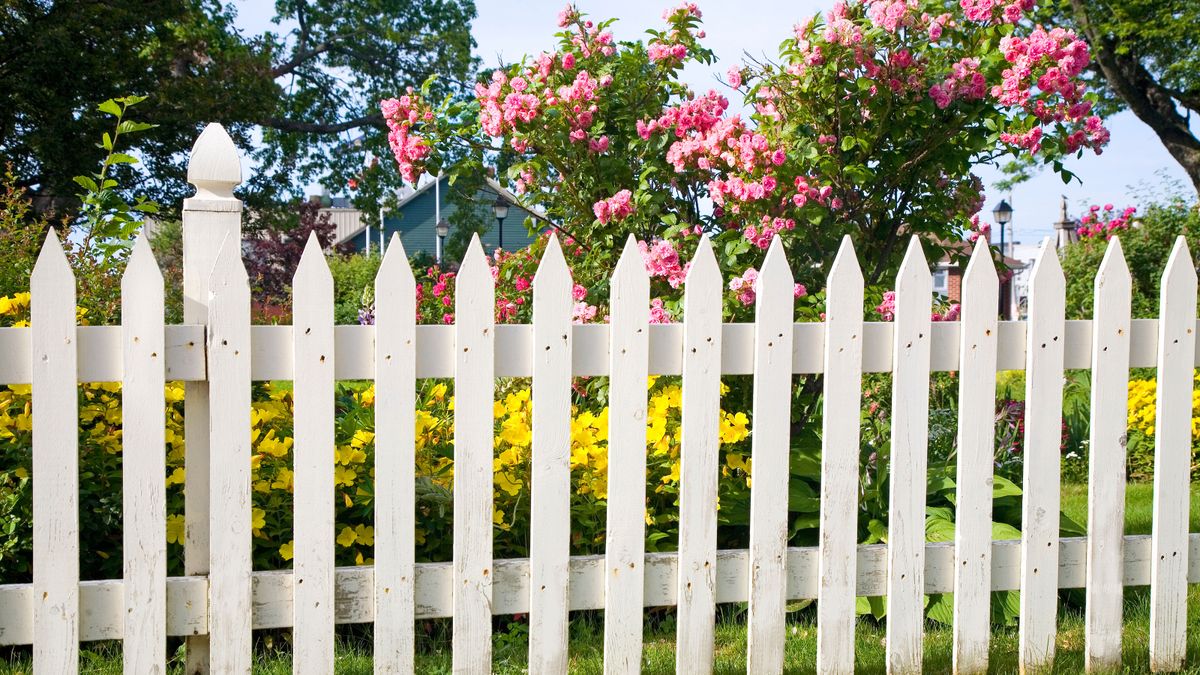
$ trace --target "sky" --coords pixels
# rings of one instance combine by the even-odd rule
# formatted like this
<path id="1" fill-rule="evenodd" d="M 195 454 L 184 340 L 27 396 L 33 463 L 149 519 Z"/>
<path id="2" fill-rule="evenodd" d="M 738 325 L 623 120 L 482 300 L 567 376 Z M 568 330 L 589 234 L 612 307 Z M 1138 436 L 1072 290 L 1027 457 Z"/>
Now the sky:
<path id="1" fill-rule="evenodd" d="M 1001 175 L 995 168 L 983 166 L 976 168 L 986 187 L 985 211 L 990 211 L 1002 197 L 1013 206 L 1013 239 L 1029 245 L 1053 234 L 1053 223 L 1059 219 L 1061 196 L 1067 197 L 1070 216 L 1078 217 L 1092 204 L 1112 204 L 1118 208 L 1144 203 L 1146 195 L 1173 194 L 1169 186 L 1176 182 L 1187 194 L 1191 189 L 1185 174 L 1162 145 L 1155 134 L 1128 111 L 1106 120 L 1113 137 L 1101 156 L 1086 152 L 1082 159 L 1071 159 L 1067 166 L 1080 178 L 1066 186 L 1054 172 L 1043 173 L 1003 194 L 991 186 Z M 833 0 L 698 0 L 707 37 L 704 42 L 718 57 L 712 66 L 689 65 L 683 78 L 696 91 L 724 88 L 715 78 L 742 60 L 747 52 L 753 56 L 772 55 L 798 21 L 831 6 Z M 486 67 L 519 60 L 523 55 L 552 50 L 555 43 L 556 15 L 566 0 L 475 0 L 478 15 L 471 29 L 477 44 L 476 52 Z M 679 3 L 662 0 L 577 0 L 575 4 L 593 19 L 619 18 L 612 29 L 617 39 L 638 39 L 646 28 L 662 26 L 662 11 Z M 265 0 L 238 0 L 238 26 L 250 33 L 287 29 L 272 25 L 273 3 Z"/>

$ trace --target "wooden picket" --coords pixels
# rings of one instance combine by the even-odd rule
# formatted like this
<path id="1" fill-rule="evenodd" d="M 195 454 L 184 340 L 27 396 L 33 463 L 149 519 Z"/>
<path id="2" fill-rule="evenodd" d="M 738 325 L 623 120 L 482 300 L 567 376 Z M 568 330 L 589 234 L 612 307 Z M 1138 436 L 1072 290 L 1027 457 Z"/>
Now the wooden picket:
<path id="1" fill-rule="evenodd" d="M 959 421 L 957 433 L 958 462 L 956 469 L 956 513 L 954 583 L 953 664 L 956 674 L 987 673 L 990 624 L 991 555 L 992 551 L 993 470 L 997 357 L 999 337 L 996 303 L 999 282 L 989 247 L 976 246 L 965 271 L 961 288 L 961 315 L 959 349 Z"/>
<path id="2" fill-rule="evenodd" d="M 1022 519 L 1021 593 L 1019 614 L 1019 663 L 1024 673 L 1050 670 L 1054 659 L 1057 616 L 1058 558 L 1060 498 L 1060 460 L 1064 342 L 1065 282 L 1055 247 L 1047 237 L 1031 274 L 1027 334 Z"/>
<path id="3" fill-rule="evenodd" d="M 1118 237 L 1112 237 L 1094 282 L 1094 308 L 1089 449 L 1087 586 L 1085 612 L 1086 667 L 1089 672 L 1109 672 L 1119 669 L 1121 657 L 1123 587 L 1122 582 L 1123 542 L 1125 515 L 1125 492 L 1127 411 L 1131 304 L 1131 278 Z"/>
<path id="4" fill-rule="evenodd" d="M 453 521 L 454 593 L 453 666 L 456 673 L 491 673 L 493 472 L 494 308 L 494 286 L 488 260 L 476 234 L 469 245 L 456 281 L 455 313 L 456 361 L 455 371 Z"/>
<path id="5" fill-rule="evenodd" d="M 1195 348 L 1197 277 L 1185 238 L 1179 236 L 1166 265 L 1160 287 L 1160 317 L 1156 401 L 1153 509 L 1150 641 L 1150 667 L 1157 672 L 1172 672 L 1182 669 L 1187 646 L 1187 587 L 1189 500 Z"/>
<path id="6" fill-rule="evenodd" d="M 531 673 L 567 673 L 570 538 L 571 360 L 572 355 L 571 324 L 573 282 L 557 238 L 552 233 L 533 281 L 534 340 L 532 346 L 533 373 L 531 398 L 532 416 L 529 666 Z"/>
<path id="7" fill-rule="evenodd" d="M 646 433 L 648 359 L 649 279 L 635 239 L 631 234 L 614 269 L 611 282 L 611 329 L 609 350 L 611 363 L 608 445 L 605 583 L 604 667 L 607 675 L 641 672 L 643 584 L 645 543 Z"/>
<path id="8" fill-rule="evenodd" d="M 915 673 L 921 671 L 925 600 L 924 582 L 925 524 L 928 436 L 932 293 L 932 277 L 919 239 L 913 236 L 897 276 L 893 344 L 891 454 L 889 485 L 887 612 L 888 618 L 886 648 L 887 669 L 891 673 Z"/>
<path id="9" fill-rule="evenodd" d="M 124 672 L 128 675 L 166 672 L 166 579 L 167 575 L 165 461 L 165 417 L 145 412 L 165 408 L 165 346 L 163 278 L 155 260 L 147 238 L 144 232 L 136 241 L 122 280 L 123 363 L 122 410 L 122 462 L 124 586 L 125 618 L 123 652 Z"/>
<path id="10" fill-rule="evenodd" d="M 77 423 L 78 417 L 75 281 L 57 234 L 50 228 L 30 278 L 31 292 L 33 495 L 33 577 L 34 611 L 33 660 L 35 675 L 58 675 L 78 672 L 79 610 L 79 487 Z"/>
<path id="11" fill-rule="evenodd" d="M 334 474 L 335 461 L 334 416 L 334 354 L 333 280 L 316 233 L 311 232 L 293 280 L 294 428 L 294 491 L 301 497 L 294 501 L 294 611 L 293 671 L 297 673 L 331 673 L 334 665 L 334 557 L 335 535 Z"/>
<path id="12" fill-rule="evenodd" d="M 703 236 L 685 280 L 680 471 L 678 610 L 676 648 L 676 673 L 707 673 L 713 671 L 716 588 L 717 517 L 720 393 L 721 315 L 722 280 L 710 240 Z"/>
<path id="13" fill-rule="evenodd" d="M 772 241 L 755 285 L 755 311 L 753 416 L 749 550 L 750 556 L 747 671 L 751 673 L 781 673 L 784 665 L 788 504 L 791 391 L 792 325 L 794 321 L 793 277 L 780 239 L 776 236 Z"/>
<path id="14" fill-rule="evenodd" d="M 210 484 L 210 553 L 213 558 L 209 574 L 209 655 L 211 671 L 218 673 L 250 673 L 252 663 L 251 490 L 250 292 L 239 240 L 226 239 L 217 256 L 211 279 L 207 348 L 209 367 L 211 417 L 209 431 L 211 446 Z"/>
<path id="15" fill-rule="evenodd" d="M 858 482 L 862 367 L 864 280 L 849 236 L 843 240 L 828 275 L 826 302 L 820 510 L 818 551 L 820 575 L 818 595 L 817 670 L 823 673 L 848 673 L 854 670 L 854 643 Z"/>
<path id="16" fill-rule="evenodd" d="M 896 281 L 895 321 L 864 323 L 864 279 L 848 236 L 827 274 L 824 321 L 796 324 L 792 272 L 781 240 L 773 239 L 756 282 L 754 323 L 722 323 L 724 285 L 713 244 L 702 236 L 685 281 L 682 324 L 650 325 L 650 281 L 637 240 L 630 236 L 612 273 L 608 322 L 572 326 L 572 276 L 556 236 L 551 235 L 533 283 L 533 324 L 496 326 L 494 268 L 475 236 L 458 273 L 453 325 L 417 325 L 416 281 L 398 236 L 390 244 L 375 281 L 375 326 L 334 326 L 333 281 L 320 243 L 311 236 L 294 278 L 292 326 L 250 326 L 250 288 L 241 258 L 241 205 L 230 192 L 240 180 L 240 159 L 229 135 L 213 124 L 197 140 L 188 174 L 198 193 L 185 202 L 185 325 L 164 326 L 164 284 L 145 235 L 135 243 L 122 283 L 122 326 L 77 326 L 74 281 L 61 241 L 50 231 L 33 272 L 31 326 L 0 329 L 0 385 L 32 384 L 33 583 L 0 585 L 0 645 L 31 645 L 35 673 L 77 673 L 79 641 L 123 639 L 125 673 L 164 672 L 168 636 L 187 637 L 187 673 L 250 673 L 253 629 L 292 628 L 296 672 L 334 672 L 334 624 L 374 622 L 375 673 L 415 672 L 415 620 L 452 618 L 454 672 L 490 673 L 492 616 L 528 612 L 530 672 L 567 673 L 569 611 L 604 610 L 604 672 L 641 672 L 644 607 L 677 607 L 676 672 L 713 672 L 717 604 L 747 602 L 747 670 L 758 674 L 814 667 L 785 660 L 787 602 L 817 600 L 816 671 L 853 672 L 856 597 L 887 597 L 887 670 L 903 674 L 922 670 L 926 594 L 954 593 L 953 660 L 958 674 L 988 671 L 990 592 L 1020 590 L 1019 661 L 1025 673 L 1053 668 L 1059 588 L 1086 588 L 1085 664 L 1093 672 L 1121 668 L 1123 588 L 1150 585 L 1150 665 L 1156 671 L 1180 670 L 1186 655 L 1187 584 L 1200 582 L 1200 533 L 1187 532 L 1198 280 L 1186 242 L 1178 240 L 1163 275 L 1159 319 L 1131 319 L 1131 275 L 1115 236 L 1096 276 L 1094 320 L 1065 321 L 1065 278 L 1056 252 L 1046 241 L 1030 278 L 1029 320 L 999 323 L 995 309 L 1000 285 L 990 246 L 976 246 L 962 282 L 962 321 L 933 323 L 931 277 L 920 239 L 912 238 Z M 78 382 L 123 382 L 123 579 L 79 582 Z M 294 381 L 294 570 L 253 571 L 250 414 L 252 380 Z M 374 380 L 374 564 L 335 568 L 335 381 Z M 416 563 L 416 380 L 454 377 L 453 561 Z M 530 558 L 492 560 L 495 380 L 532 377 Z M 571 556 L 572 377 L 609 376 L 606 549 L 603 555 Z M 677 551 L 646 552 L 647 380 L 650 375 L 682 376 Z M 723 375 L 753 375 L 749 546 L 740 550 L 717 550 L 721 385 Z M 817 546 L 788 548 L 793 375 L 820 376 L 823 393 L 819 534 Z M 892 374 L 888 531 L 885 543 L 857 546 L 862 375 Z M 996 372 L 1024 369 L 1026 406 L 1021 540 L 992 540 Z M 1124 536 L 1126 399 L 1130 368 L 1158 367 L 1153 535 Z M 924 541 L 930 376 L 959 373 L 955 542 Z M 1088 538 L 1060 538 L 1060 452 L 1064 375 L 1071 368 L 1091 371 Z M 167 578 L 164 383 L 186 382 L 185 576 Z"/>
<path id="17" fill-rule="evenodd" d="M 415 540 L 415 424 L 416 316 L 415 281 L 402 243 L 397 233 L 390 242 L 377 274 L 375 285 L 375 516 L 375 569 L 373 605 L 376 628 L 374 632 L 374 672 L 378 675 L 396 675 L 414 672 L 415 644 Z"/>

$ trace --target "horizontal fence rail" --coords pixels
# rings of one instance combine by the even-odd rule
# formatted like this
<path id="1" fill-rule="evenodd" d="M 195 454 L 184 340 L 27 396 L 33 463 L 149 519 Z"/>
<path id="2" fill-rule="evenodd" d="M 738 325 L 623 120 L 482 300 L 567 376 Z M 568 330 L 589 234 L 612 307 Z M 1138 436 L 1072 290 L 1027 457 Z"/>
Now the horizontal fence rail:
<path id="1" fill-rule="evenodd" d="M 78 331 L 78 382 L 117 382 L 123 378 L 121 326 L 79 326 Z M 291 325 L 252 325 L 251 378 L 256 381 L 293 380 L 293 331 Z M 188 382 L 205 380 L 204 325 L 166 325 L 166 380 Z M 375 378 L 374 325 L 335 325 L 336 380 L 370 380 Z M 454 325 L 416 325 L 416 379 L 453 378 L 455 346 Z M 531 377 L 533 327 L 527 324 L 501 324 L 495 326 L 496 377 Z M 572 374 L 576 376 L 609 376 L 607 324 L 572 325 Z M 649 375 L 681 375 L 684 324 L 654 324 L 649 326 Z M 0 386 L 31 383 L 29 328 L 0 328 Z M 753 375 L 753 323 L 724 323 L 722 329 L 721 374 L 726 375 Z M 823 370 L 824 323 L 797 323 L 793 325 L 793 374 L 820 374 Z M 892 371 L 893 323 L 864 322 L 863 373 L 880 373 Z M 931 325 L 931 372 L 959 371 L 959 322 L 938 322 Z M 1025 369 L 1026 334 L 1024 321 L 1003 321 L 998 324 L 997 371 Z M 1092 320 L 1066 320 L 1064 365 L 1067 370 L 1091 369 Z M 1132 319 L 1130 335 L 1130 368 L 1156 368 L 1158 319 Z M 1200 368 L 1200 347 L 1194 363 Z"/>
<path id="2" fill-rule="evenodd" d="M 123 580 L 84 581 L 80 583 L 80 641 L 123 639 Z M 175 637 L 207 634 L 207 580 L 203 577 L 170 577 L 167 581 L 167 634 Z M 254 629 L 293 627 L 293 571 L 254 571 L 253 576 Z M 336 622 L 340 624 L 373 622 L 374 569 L 368 566 L 336 568 Z M 452 618 L 452 562 L 416 563 L 414 619 Z M 33 597 L 31 584 L 0 585 L 0 646 L 32 644 Z M 508 615 L 529 612 L 529 559 L 495 560 L 492 615 Z M 571 611 L 604 609 L 603 555 L 571 556 L 569 607 Z M 678 555 L 670 551 L 645 555 L 644 607 L 671 607 L 677 605 Z M 717 551 L 715 599 L 718 603 L 747 602 L 749 551 L 742 549 Z M 788 601 L 817 599 L 817 547 L 792 547 L 787 549 L 786 590 Z M 856 596 L 883 596 L 887 586 L 887 545 L 877 544 L 857 547 Z M 924 593 L 953 593 L 954 542 L 926 543 Z M 1020 540 L 992 541 L 991 591 L 1020 590 Z M 1151 581 L 1151 535 L 1125 536 L 1122 583 L 1126 587 L 1148 586 Z M 1065 590 L 1086 587 L 1086 537 L 1061 538 L 1057 587 Z M 1187 583 L 1200 583 L 1200 532 L 1189 535 Z"/>

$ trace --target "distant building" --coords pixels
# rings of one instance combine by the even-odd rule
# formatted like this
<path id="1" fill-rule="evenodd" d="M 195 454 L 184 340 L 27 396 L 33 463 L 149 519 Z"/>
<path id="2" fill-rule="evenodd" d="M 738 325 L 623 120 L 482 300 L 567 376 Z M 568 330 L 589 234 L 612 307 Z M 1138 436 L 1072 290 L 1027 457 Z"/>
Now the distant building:
<path id="1" fill-rule="evenodd" d="M 1056 235 L 1055 242 L 1056 249 L 1060 251 L 1064 248 L 1079 241 L 1079 236 L 1078 232 L 1079 224 L 1077 220 L 1069 218 L 1067 211 L 1067 199 L 1063 195 L 1061 201 L 1060 219 L 1054 225 Z"/>
<path id="2" fill-rule="evenodd" d="M 948 251 L 933 267 L 933 290 L 951 303 L 960 303 L 963 277 L 965 273 L 966 265 L 974 249 L 975 244 L 968 241 L 951 242 L 947 247 Z M 1006 255 L 1003 259 L 1009 273 L 1004 270 L 998 269 L 1001 280 L 1000 284 L 1001 296 L 1005 299 L 1003 311 L 998 301 L 997 308 L 1003 318 L 1011 318 L 1016 316 L 1016 301 L 1014 280 L 1019 272 L 1024 269 L 1026 262 Z M 990 239 L 985 239 L 986 244 L 990 245 Z"/>
<path id="3" fill-rule="evenodd" d="M 394 233 L 399 233 L 405 251 L 410 255 L 420 252 L 435 255 L 437 239 L 435 229 L 439 213 L 438 204 L 440 199 L 440 217 L 449 220 L 458 207 L 449 198 L 448 178 L 443 176 L 428 181 L 402 196 L 399 203 L 392 209 L 385 211 L 383 232 L 363 220 L 362 213 L 352 209 L 339 209 L 336 204 L 326 210 L 337 225 L 336 243 L 350 242 L 356 251 L 379 250 L 381 242 L 389 242 Z M 530 213 L 517 205 L 515 196 L 493 179 L 488 178 L 473 200 L 473 205 L 477 212 L 477 221 L 491 226 L 481 237 L 484 249 L 489 253 L 500 246 L 501 233 L 491 207 L 499 195 L 503 195 L 510 203 L 508 214 L 503 222 L 503 248 L 509 252 L 524 248 L 533 242 L 525 223 Z"/>

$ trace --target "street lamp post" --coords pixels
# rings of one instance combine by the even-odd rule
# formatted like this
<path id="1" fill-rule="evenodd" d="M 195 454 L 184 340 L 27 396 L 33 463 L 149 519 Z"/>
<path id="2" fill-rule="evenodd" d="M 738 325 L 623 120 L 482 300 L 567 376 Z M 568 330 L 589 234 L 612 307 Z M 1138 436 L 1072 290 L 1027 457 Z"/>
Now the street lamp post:
<path id="1" fill-rule="evenodd" d="M 1002 199 L 993 210 L 993 216 L 1000 229 L 1000 242 L 1001 264 L 1003 265 L 1007 257 L 1005 247 L 1005 232 L 1012 218 L 1013 210 L 1011 206 L 1007 201 Z M 1009 303 L 1006 302 L 1008 293 L 1011 286 L 1011 274 L 1009 279 L 1001 283 L 999 297 L 999 315 L 1001 319 L 1007 319 Z"/>
<path id="2" fill-rule="evenodd" d="M 498 223 L 498 248 L 503 249 L 503 220 L 507 217 L 509 209 L 509 202 L 502 194 L 498 194 L 496 199 L 492 206 L 493 211 Z"/>
<path id="3" fill-rule="evenodd" d="M 436 261 L 439 267 L 442 265 L 445 238 L 447 237 L 450 229 L 448 222 L 444 217 L 435 224 L 435 232 L 437 237 L 436 242 Z"/>

